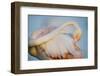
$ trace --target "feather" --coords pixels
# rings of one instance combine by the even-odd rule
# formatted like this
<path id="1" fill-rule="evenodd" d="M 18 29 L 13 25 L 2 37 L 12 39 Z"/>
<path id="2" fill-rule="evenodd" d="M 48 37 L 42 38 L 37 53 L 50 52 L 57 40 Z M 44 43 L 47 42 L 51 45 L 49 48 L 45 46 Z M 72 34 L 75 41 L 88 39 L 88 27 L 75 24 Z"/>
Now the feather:
<path id="1" fill-rule="evenodd" d="M 37 55 L 37 58 L 39 56 L 39 57 L 42 57 L 46 59 L 47 58 L 47 59 L 65 59 L 65 58 L 68 59 L 68 58 L 81 58 L 82 55 L 79 47 L 77 46 L 77 43 L 81 36 L 81 30 L 76 22 L 67 22 L 62 25 L 63 25 L 55 29 L 53 28 L 53 26 L 51 28 L 49 27 L 49 28 L 44 28 L 44 29 L 42 29 L 35 32 L 35 33 L 32 34 L 32 37 L 30 38 L 30 40 L 29 40 L 29 45 L 30 47 L 35 47 L 35 46 L 38 47 L 38 49 L 34 51 L 34 49 L 33 50 L 34 52 L 32 52 L 32 50 L 31 50 L 31 53 L 34 53 L 35 52 L 36 54 L 32 54 L 32 55 Z M 69 31 L 68 32 L 69 28 L 73 28 L 74 27 L 75 29 L 74 32 L 71 32 L 72 33 L 72 36 L 68 35 Z M 38 52 L 36 52 L 37 50 Z M 37 53 L 39 53 L 38 55 Z M 43 50 L 41 51 L 41 50 Z M 78 51 L 77 50 L 78 50 Z M 40 56 L 39 55 L 40 55 Z M 43 55 L 43 56 L 42 56 Z"/>

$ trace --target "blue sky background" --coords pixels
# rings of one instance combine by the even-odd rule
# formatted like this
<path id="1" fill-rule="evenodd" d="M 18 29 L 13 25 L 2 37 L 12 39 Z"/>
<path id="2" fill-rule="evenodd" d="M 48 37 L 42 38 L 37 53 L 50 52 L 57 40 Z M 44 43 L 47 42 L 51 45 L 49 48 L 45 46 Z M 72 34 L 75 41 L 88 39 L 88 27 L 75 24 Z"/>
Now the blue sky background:
<path id="1" fill-rule="evenodd" d="M 61 25 L 66 22 L 69 21 L 74 21 L 78 23 L 80 28 L 81 28 L 82 32 L 82 36 L 80 42 L 79 40 L 79 45 L 83 54 L 84 58 L 87 58 L 88 56 L 88 18 L 86 17 L 82 17 L 68 16 L 52 16 L 38 15 L 29 15 L 28 18 L 28 36 L 29 38 L 32 32 L 44 27 L 49 26 L 53 26 L 57 25 L 57 26 Z M 28 55 L 28 60 L 36 60 L 38 59 L 32 56 Z"/>

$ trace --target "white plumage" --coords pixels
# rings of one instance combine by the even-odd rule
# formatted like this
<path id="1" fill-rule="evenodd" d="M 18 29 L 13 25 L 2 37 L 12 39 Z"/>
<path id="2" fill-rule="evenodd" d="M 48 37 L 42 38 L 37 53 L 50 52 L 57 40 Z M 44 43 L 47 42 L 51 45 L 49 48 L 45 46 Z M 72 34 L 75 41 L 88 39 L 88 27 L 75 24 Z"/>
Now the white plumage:
<path id="1" fill-rule="evenodd" d="M 60 26 L 55 28 L 55 26 L 53 29 L 53 26 L 38 30 L 39 31 L 34 32 L 29 40 L 29 53 L 32 55 L 37 57 L 41 59 L 64 59 L 77 58 L 81 58 L 82 56 L 79 46 L 78 47 L 77 43 L 79 40 L 81 36 L 81 31 L 77 23 L 75 22 L 68 22 L 64 23 L 64 24 Z M 70 30 L 71 29 L 69 28 L 74 28 L 74 30 Z M 70 31 L 70 35 L 69 36 L 69 31 Z"/>

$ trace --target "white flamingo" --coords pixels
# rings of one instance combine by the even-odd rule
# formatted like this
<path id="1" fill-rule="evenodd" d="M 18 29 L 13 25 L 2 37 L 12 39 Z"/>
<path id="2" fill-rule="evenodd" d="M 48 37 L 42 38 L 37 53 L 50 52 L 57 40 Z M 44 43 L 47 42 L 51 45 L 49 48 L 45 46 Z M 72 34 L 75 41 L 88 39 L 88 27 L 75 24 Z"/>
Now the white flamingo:
<path id="1" fill-rule="evenodd" d="M 65 59 L 78 58 L 82 58 L 82 54 L 78 45 L 77 46 L 77 42 L 80 40 L 81 34 L 81 30 L 77 23 L 72 21 L 73 22 L 67 22 L 63 24 L 63 25 L 56 28 L 53 28 L 53 25 L 52 27 L 48 27 L 43 29 L 41 29 L 35 32 L 33 32 L 29 40 L 29 53 L 33 56 L 35 56 L 41 59 Z M 76 29 L 72 32 L 72 36 L 69 36 L 68 34 L 69 26 L 70 28 L 74 27 Z"/>

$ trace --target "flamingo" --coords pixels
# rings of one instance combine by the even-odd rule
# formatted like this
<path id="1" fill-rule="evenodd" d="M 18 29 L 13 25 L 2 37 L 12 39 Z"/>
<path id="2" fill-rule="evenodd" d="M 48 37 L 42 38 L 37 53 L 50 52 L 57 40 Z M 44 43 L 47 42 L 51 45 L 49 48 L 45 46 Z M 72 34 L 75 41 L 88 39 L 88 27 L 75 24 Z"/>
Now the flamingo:
<path id="1" fill-rule="evenodd" d="M 28 51 L 31 55 L 36 57 L 40 59 L 47 59 L 47 60 L 51 59 L 49 60 L 54 59 L 71 59 L 78 58 L 82 58 L 82 53 L 80 49 L 80 48 L 77 43 L 80 39 L 82 34 L 81 30 L 77 22 L 72 21 L 68 21 L 70 22 L 67 22 L 60 26 L 55 28 L 56 27 L 50 26 L 52 27 L 47 27 L 36 31 L 32 33 L 31 37 L 30 37 L 28 45 L 29 45 L 29 51 Z M 73 33 L 72 31 L 70 36 L 68 32 L 68 30 L 73 31 Z M 70 28 L 74 28 L 74 30 L 70 30 Z"/>

